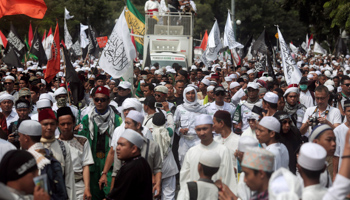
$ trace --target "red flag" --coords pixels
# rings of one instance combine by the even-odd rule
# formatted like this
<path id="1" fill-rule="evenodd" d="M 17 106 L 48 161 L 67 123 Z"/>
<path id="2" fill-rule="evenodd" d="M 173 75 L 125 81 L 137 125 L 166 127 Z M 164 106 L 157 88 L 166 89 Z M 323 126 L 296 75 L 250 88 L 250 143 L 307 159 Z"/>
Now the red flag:
<path id="1" fill-rule="evenodd" d="M 308 41 L 307 48 L 309 48 L 312 40 L 313 40 L 313 35 L 312 33 Z"/>
<path id="2" fill-rule="evenodd" d="M 8 42 L 7 39 L 1 31 L 0 32 L 0 44 L 2 44 L 6 49 L 7 43 Z"/>
<path id="3" fill-rule="evenodd" d="M 52 59 L 48 60 L 47 67 L 44 79 L 49 83 L 51 82 L 51 81 L 56 75 L 60 70 L 60 50 L 59 31 L 59 27 L 57 22 L 56 26 L 53 42 L 51 46 L 51 58 Z"/>
<path id="4" fill-rule="evenodd" d="M 43 35 L 42 42 L 43 43 L 46 38 L 46 30 L 45 30 Z"/>
<path id="5" fill-rule="evenodd" d="M 204 52 L 205 51 L 207 46 L 208 38 L 208 34 L 206 29 L 204 36 L 202 40 L 202 42 L 200 46 L 201 50 L 202 48 Z"/>
<path id="6" fill-rule="evenodd" d="M 1 0 L 0 3 L 0 18 L 4 16 L 11 15 L 16 15 L 23 14 L 28 16 L 32 18 L 42 19 L 46 13 L 47 7 L 44 1 L 45 0 Z"/>
<path id="7" fill-rule="evenodd" d="M 65 49 L 66 47 L 66 46 L 63 40 L 62 38 L 61 43 L 64 47 Z"/>
<path id="8" fill-rule="evenodd" d="M 30 47 L 32 46 L 33 34 L 32 26 L 31 23 L 30 23 L 28 35 L 28 43 Z"/>

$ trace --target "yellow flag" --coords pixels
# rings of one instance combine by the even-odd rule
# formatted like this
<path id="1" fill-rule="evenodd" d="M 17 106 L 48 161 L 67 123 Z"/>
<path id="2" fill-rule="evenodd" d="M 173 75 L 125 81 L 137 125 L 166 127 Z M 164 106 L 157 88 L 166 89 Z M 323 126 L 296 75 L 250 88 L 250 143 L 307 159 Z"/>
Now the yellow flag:
<path id="1" fill-rule="evenodd" d="M 278 39 L 278 33 L 275 34 L 276 39 Z"/>

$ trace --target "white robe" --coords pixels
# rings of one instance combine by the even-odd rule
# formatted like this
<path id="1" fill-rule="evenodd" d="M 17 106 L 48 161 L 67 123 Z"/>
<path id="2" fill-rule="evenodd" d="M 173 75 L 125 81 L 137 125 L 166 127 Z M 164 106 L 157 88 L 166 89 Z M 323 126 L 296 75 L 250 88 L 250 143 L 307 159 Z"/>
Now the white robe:
<path id="1" fill-rule="evenodd" d="M 200 181 L 196 181 L 197 185 L 197 189 L 198 193 L 197 199 L 202 200 L 206 199 L 211 200 L 218 199 L 218 189 L 216 185 L 215 187 L 215 184 L 202 181 L 198 180 Z M 187 184 L 186 185 L 186 186 L 181 189 L 178 194 L 177 199 L 180 200 L 190 200 L 189 192 Z"/>
<path id="2" fill-rule="evenodd" d="M 326 194 L 327 190 L 326 188 L 319 184 L 315 184 L 317 185 L 306 186 L 308 187 L 303 188 L 302 199 L 305 200 L 318 200 L 322 199 L 322 197 Z"/>
<path id="3" fill-rule="evenodd" d="M 223 145 L 214 141 L 207 146 L 201 144 L 201 143 L 189 149 L 186 154 L 184 160 L 180 174 L 180 189 L 187 186 L 187 182 L 197 180 L 199 179 L 198 166 L 199 161 L 201 154 L 208 151 L 212 151 L 216 152 L 220 155 L 221 159 L 220 169 L 217 173 L 213 175 L 212 179 L 215 183 L 215 181 L 221 179 L 223 183 L 227 185 L 233 193 L 237 194 L 237 181 L 236 176 L 233 169 L 234 167 L 232 162 L 232 158 L 228 149 Z"/>
<path id="4" fill-rule="evenodd" d="M 222 138 L 222 136 L 220 135 L 216 137 L 214 137 L 214 140 L 219 143 L 222 144 L 227 147 L 230 151 L 230 152 L 234 167 L 238 166 L 237 165 L 237 160 L 234 154 L 238 147 L 238 143 L 240 138 L 240 136 L 232 132 L 231 133 L 227 138 Z"/>
<path id="5" fill-rule="evenodd" d="M 240 199 L 245 200 L 249 200 L 251 198 L 252 194 L 252 192 L 249 187 L 248 187 L 244 181 L 245 173 L 243 172 L 241 172 L 240 175 L 237 187 L 238 187 L 237 191 L 237 195 Z"/>
<path id="6" fill-rule="evenodd" d="M 278 170 L 281 167 L 285 167 L 283 168 L 289 169 L 289 154 L 287 149 L 285 145 L 281 143 L 273 143 L 275 144 L 270 144 L 270 145 L 266 147 L 266 151 L 267 150 L 274 154 L 275 156 L 274 171 Z"/>

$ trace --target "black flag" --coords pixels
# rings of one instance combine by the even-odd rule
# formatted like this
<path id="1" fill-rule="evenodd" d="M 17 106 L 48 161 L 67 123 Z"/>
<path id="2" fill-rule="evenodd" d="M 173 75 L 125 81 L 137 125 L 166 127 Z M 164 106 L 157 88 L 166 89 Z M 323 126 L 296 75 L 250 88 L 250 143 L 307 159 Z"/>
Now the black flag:
<path id="1" fill-rule="evenodd" d="M 251 35 L 247 42 L 246 42 L 242 51 L 241 61 L 242 60 L 246 57 L 247 53 L 248 55 L 249 48 L 251 45 L 253 37 L 253 35 Z"/>
<path id="2" fill-rule="evenodd" d="M 347 47 L 346 44 L 345 44 L 343 39 L 340 37 L 339 37 L 335 46 L 335 49 L 333 54 L 338 57 L 338 56 L 342 55 L 346 55 L 348 50 L 347 51 Z"/>
<path id="3" fill-rule="evenodd" d="M 74 56 L 77 57 L 82 56 L 82 49 L 81 49 L 79 40 L 77 40 L 72 46 L 71 51 L 72 51 Z"/>
<path id="4" fill-rule="evenodd" d="M 151 63 L 150 50 L 150 46 L 148 42 L 147 49 L 147 53 L 144 65 L 144 67 L 151 67 Z"/>
<path id="5" fill-rule="evenodd" d="M 38 31 L 36 31 L 34 37 L 31 48 L 30 53 L 34 55 L 38 58 L 39 62 L 39 65 L 42 66 L 47 64 L 47 57 L 43 48 L 41 40 L 39 36 Z"/>
<path id="6" fill-rule="evenodd" d="M 70 57 L 66 48 L 64 46 L 63 48 L 66 64 L 66 80 L 69 84 L 69 87 L 71 91 L 73 98 L 74 103 L 77 107 L 80 100 L 81 101 L 84 97 L 84 88 L 82 83 L 80 79 L 71 62 Z"/>
<path id="7" fill-rule="evenodd" d="M 8 65 L 10 66 L 14 66 L 18 68 L 22 67 L 21 63 L 14 47 L 10 46 L 7 52 L 7 53 L 3 59 L 3 62 Z"/>
<path id="8" fill-rule="evenodd" d="M 93 30 L 91 26 L 89 26 L 88 31 L 88 37 L 89 41 L 88 50 L 89 54 L 95 56 L 93 57 L 98 57 L 99 51 L 99 46 L 96 38 L 96 34 L 94 30 Z"/>
<path id="9" fill-rule="evenodd" d="M 17 56 L 19 56 L 19 59 L 22 60 L 24 56 L 27 51 L 26 45 L 25 44 L 20 38 L 17 33 L 11 22 L 11 28 L 7 38 L 8 41 L 7 50 L 8 51 L 11 45 L 16 51 Z"/>
<path id="10" fill-rule="evenodd" d="M 267 54 L 268 48 L 265 40 L 266 36 L 266 33 L 265 28 L 264 30 L 258 38 L 254 43 L 252 46 L 251 51 L 253 56 L 256 56 L 258 52 L 262 53 L 263 54 Z"/>

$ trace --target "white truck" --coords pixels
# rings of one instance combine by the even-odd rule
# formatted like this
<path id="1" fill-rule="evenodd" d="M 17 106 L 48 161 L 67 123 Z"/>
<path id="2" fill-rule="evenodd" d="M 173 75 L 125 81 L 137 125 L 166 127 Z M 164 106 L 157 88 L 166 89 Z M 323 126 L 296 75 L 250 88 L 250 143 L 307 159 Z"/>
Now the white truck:
<path id="1" fill-rule="evenodd" d="M 160 67 L 172 66 L 173 63 L 177 63 L 183 67 L 183 68 L 187 68 L 192 65 L 193 55 L 193 39 L 192 35 L 193 29 L 193 19 L 191 14 L 181 15 L 177 13 L 167 13 L 160 16 L 155 15 L 151 14 L 146 14 L 145 19 L 144 51 L 143 56 L 143 68 L 147 57 L 147 50 L 148 44 L 150 50 L 151 66 L 158 62 Z"/>

